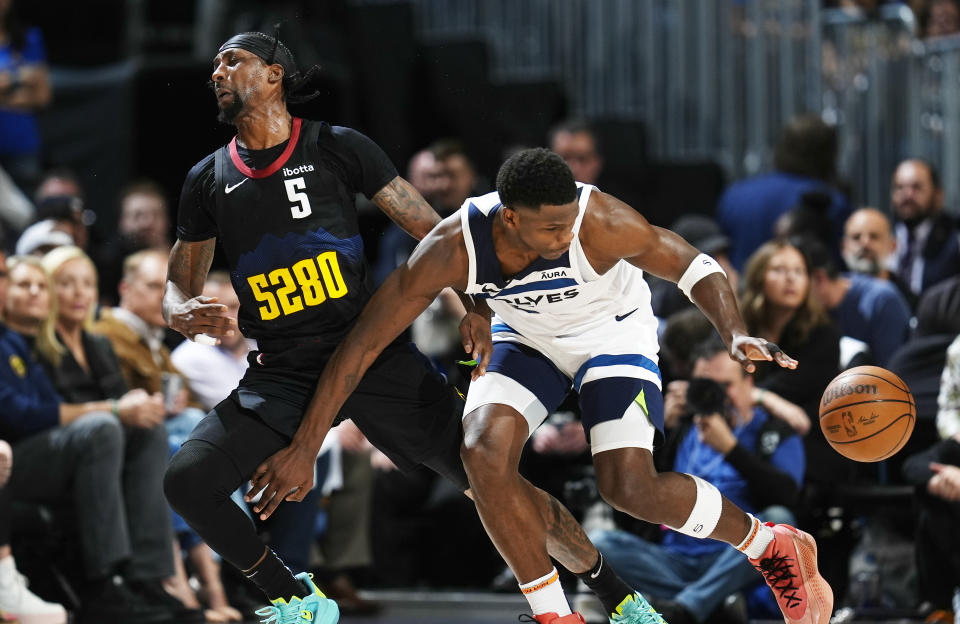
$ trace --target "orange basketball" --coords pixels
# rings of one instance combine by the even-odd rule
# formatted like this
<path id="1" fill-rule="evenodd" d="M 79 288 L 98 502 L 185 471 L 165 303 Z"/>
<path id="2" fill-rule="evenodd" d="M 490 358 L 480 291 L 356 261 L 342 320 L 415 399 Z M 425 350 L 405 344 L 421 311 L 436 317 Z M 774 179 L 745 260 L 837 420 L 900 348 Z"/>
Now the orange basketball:
<path id="1" fill-rule="evenodd" d="M 833 448 L 846 457 L 861 462 L 875 462 L 889 458 L 902 448 L 912 433 L 916 418 L 916 405 L 913 397 L 905 383 L 895 374 L 883 368 L 872 366 L 860 366 L 845 371 L 832 380 L 822 396 L 819 412 L 820 425 L 826 439 Z"/>

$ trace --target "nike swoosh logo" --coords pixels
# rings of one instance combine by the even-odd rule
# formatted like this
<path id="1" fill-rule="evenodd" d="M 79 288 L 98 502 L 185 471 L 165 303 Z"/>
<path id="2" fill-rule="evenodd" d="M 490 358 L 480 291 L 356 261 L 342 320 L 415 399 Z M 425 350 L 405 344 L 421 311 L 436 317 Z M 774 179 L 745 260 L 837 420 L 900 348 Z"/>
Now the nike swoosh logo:
<path id="1" fill-rule="evenodd" d="M 596 579 L 599 575 L 601 570 L 602 570 L 603 560 L 601 556 L 599 564 L 599 568 L 597 569 L 596 573 L 591 573 L 590 576 L 592 579 Z"/>
<path id="2" fill-rule="evenodd" d="M 226 195 L 230 193 L 249 179 L 250 178 L 245 178 L 242 180 L 234 185 L 226 185 L 224 190 Z"/>
<path id="3" fill-rule="evenodd" d="M 628 317 L 637 311 L 640 308 L 635 308 L 635 309 L 625 314 L 615 316 L 616 321 L 621 321 Z"/>

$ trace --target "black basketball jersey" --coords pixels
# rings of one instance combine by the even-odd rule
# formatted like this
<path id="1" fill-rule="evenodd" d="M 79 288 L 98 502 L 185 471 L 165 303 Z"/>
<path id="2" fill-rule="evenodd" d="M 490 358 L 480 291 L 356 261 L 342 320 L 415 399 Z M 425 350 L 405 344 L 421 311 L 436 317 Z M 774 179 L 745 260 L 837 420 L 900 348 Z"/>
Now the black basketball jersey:
<path id="1" fill-rule="evenodd" d="M 259 152 L 245 151 L 247 160 L 261 168 L 253 168 L 241 156 L 235 139 L 193 168 L 185 184 L 178 221 L 178 237 L 184 240 L 205 240 L 216 235 L 228 259 L 232 282 L 240 300 L 239 327 L 245 336 L 256 339 L 262 351 L 282 350 L 303 342 L 332 347 L 344 337 L 370 297 L 362 241 L 358 228 L 354 196 L 359 191 L 371 196 L 397 175 L 392 163 L 372 141 L 350 129 L 294 118 L 288 143 Z"/>

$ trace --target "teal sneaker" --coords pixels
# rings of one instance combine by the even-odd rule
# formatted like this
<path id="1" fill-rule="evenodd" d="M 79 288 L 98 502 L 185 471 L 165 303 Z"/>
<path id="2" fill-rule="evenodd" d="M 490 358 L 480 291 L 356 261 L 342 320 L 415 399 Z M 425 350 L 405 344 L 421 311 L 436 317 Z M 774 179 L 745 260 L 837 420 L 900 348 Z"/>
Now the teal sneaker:
<path id="1" fill-rule="evenodd" d="M 638 591 L 625 598 L 617 607 L 614 613 L 610 614 L 610 624 L 667 624 L 663 618 Z"/>
<path id="2" fill-rule="evenodd" d="M 336 624 L 339 620 L 339 609 L 335 602 L 327 598 L 312 580 L 312 574 L 303 572 L 295 576 L 311 593 L 303 598 L 294 596 L 288 601 L 282 598 L 273 600 L 271 605 L 257 610 L 256 615 L 262 617 L 261 624 Z"/>

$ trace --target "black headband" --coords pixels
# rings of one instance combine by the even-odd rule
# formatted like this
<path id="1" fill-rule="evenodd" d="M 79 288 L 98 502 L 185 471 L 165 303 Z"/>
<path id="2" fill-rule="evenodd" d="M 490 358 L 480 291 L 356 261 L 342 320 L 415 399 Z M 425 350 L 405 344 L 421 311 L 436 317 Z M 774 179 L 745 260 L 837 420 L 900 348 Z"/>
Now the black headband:
<path id="1" fill-rule="evenodd" d="M 257 56 L 269 65 L 280 64 L 284 71 L 283 82 L 288 103 L 296 104 L 306 102 L 318 96 L 319 92 L 313 87 L 320 70 L 320 66 L 313 66 L 305 74 L 301 75 L 297 68 L 293 55 L 287 47 L 279 40 L 278 36 L 271 36 L 258 32 L 245 32 L 233 36 L 220 46 L 219 52 L 229 49 L 243 49 Z"/>
<path id="2" fill-rule="evenodd" d="M 285 77 L 293 77 L 297 72 L 296 64 L 292 54 L 287 47 L 280 42 L 278 38 L 258 32 L 245 32 L 233 36 L 220 46 L 219 51 L 236 48 L 245 50 L 256 55 L 269 65 L 278 63 L 284 70 Z"/>

